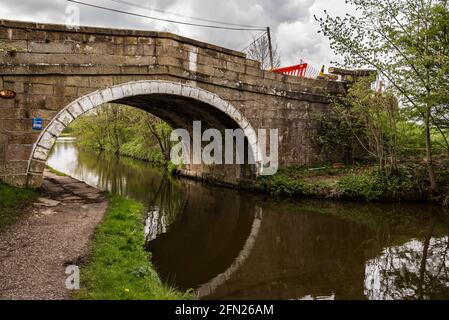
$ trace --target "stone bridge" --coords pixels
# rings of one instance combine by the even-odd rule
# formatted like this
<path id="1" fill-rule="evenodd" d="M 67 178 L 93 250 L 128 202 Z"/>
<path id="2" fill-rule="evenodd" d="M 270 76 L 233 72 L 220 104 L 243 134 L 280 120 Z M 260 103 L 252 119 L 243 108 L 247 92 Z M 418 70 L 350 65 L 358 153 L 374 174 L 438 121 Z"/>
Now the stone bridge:
<path id="1" fill-rule="evenodd" d="M 259 62 L 247 59 L 243 53 L 163 32 L 107 29 L 88 27 L 72 29 L 59 25 L 0 20 L 0 89 L 4 93 L 0 100 L 0 180 L 13 185 L 35 187 L 40 186 L 47 157 L 58 136 L 73 121 L 90 110 L 109 102 L 133 106 L 147 111 L 166 121 L 174 128 L 184 128 L 191 132 L 193 120 L 201 120 L 204 128 L 230 129 L 243 128 L 246 138 L 246 146 L 260 162 L 257 149 L 257 129 L 279 129 L 279 160 L 281 165 L 308 164 L 329 160 L 329 155 L 322 151 L 315 138 L 320 126 L 315 114 L 329 111 L 328 95 L 343 92 L 342 82 L 304 79 L 261 70 Z M 253 165 L 189 165 L 184 169 L 185 174 L 224 183 L 235 184 L 257 176 L 257 167 Z M 32 123 L 35 118 L 43 119 L 43 130 L 33 130 Z"/>

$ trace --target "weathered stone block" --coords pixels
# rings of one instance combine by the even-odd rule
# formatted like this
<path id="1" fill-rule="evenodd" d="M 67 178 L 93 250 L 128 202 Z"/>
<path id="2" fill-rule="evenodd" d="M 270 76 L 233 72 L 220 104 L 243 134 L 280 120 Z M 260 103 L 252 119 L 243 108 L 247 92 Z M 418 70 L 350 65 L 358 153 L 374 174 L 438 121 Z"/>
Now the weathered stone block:
<path id="1" fill-rule="evenodd" d="M 44 119 L 45 123 L 47 123 L 51 121 L 58 112 L 56 111 L 49 110 L 43 109 L 32 109 L 28 111 L 29 118 L 40 118 Z"/>
<path id="2" fill-rule="evenodd" d="M 62 113 L 58 115 L 57 120 L 62 123 L 66 126 L 68 126 L 74 119 L 72 115 L 68 112 L 67 111 L 63 111 Z"/>
<path id="3" fill-rule="evenodd" d="M 136 74 L 142 75 L 146 75 L 147 73 L 147 65 L 145 64 L 143 65 L 125 65 L 120 67 L 120 74 L 127 75 L 138 75 Z"/>
<path id="4" fill-rule="evenodd" d="M 68 86 L 83 87 L 87 87 L 90 85 L 89 81 L 90 77 L 80 76 L 73 76 L 67 75 L 69 76 L 65 77 L 65 85 Z"/>
<path id="5" fill-rule="evenodd" d="M 140 55 L 142 56 L 126 56 L 124 60 L 124 64 L 129 65 L 153 65 L 157 63 L 157 57 L 155 56 L 146 56 Z"/>
<path id="6" fill-rule="evenodd" d="M 47 131 L 51 133 L 53 135 L 57 137 L 60 135 L 65 128 L 65 126 L 61 123 L 58 121 L 56 120 L 52 122 L 47 129 Z"/>
<path id="7" fill-rule="evenodd" d="M 3 89 L 10 90 L 11 90 L 17 93 L 23 93 L 24 91 L 24 85 L 23 81 L 13 81 L 7 80 L 5 79 L 3 83 Z"/>
<path id="8" fill-rule="evenodd" d="M 243 83 L 253 86 L 258 85 L 260 85 L 260 79 L 261 78 L 257 77 L 247 74 L 239 74 L 239 80 Z"/>
<path id="9" fill-rule="evenodd" d="M 57 96 L 69 96 L 73 97 L 77 95 L 77 87 L 73 86 L 68 86 L 60 87 L 62 86 L 58 86 L 54 87 L 54 94 Z"/>
<path id="10" fill-rule="evenodd" d="M 28 160 L 30 157 L 32 146 L 30 145 L 17 145 L 9 144 L 6 149 L 6 155 L 5 160 L 7 161 L 24 160 Z"/>
<path id="11" fill-rule="evenodd" d="M 106 87 L 114 85 L 113 84 L 113 78 L 109 76 L 90 76 L 89 79 L 89 86 L 95 88 L 102 88 Z"/>
<path id="12" fill-rule="evenodd" d="M 123 93 L 124 98 L 125 97 L 132 96 L 133 94 L 132 88 L 131 84 L 128 83 L 126 84 L 121 85 Z"/>
<path id="13" fill-rule="evenodd" d="M 144 47 L 142 44 L 138 44 L 136 45 L 125 45 L 123 48 L 123 55 L 128 56 L 142 56 L 144 53 Z"/>
<path id="14" fill-rule="evenodd" d="M 250 67 L 252 66 L 247 66 L 246 71 L 247 74 L 258 77 L 263 77 L 264 72 L 260 68 Z"/>
<path id="15" fill-rule="evenodd" d="M 19 119 L 24 118 L 26 114 L 26 110 L 24 109 L 20 109 L 13 107 L 2 107 L 1 110 L 1 117 L 4 119 Z"/>
<path id="16" fill-rule="evenodd" d="M 142 86 L 142 82 L 138 81 L 139 82 L 135 82 L 131 83 L 132 94 L 135 95 L 142 95 L 144 93 L 143 90 Z"/>
<path id="17" fill-rule="evenodd" d="M 103 97 L 100 92 L 101 91 L 96 91 L 88 96 L 88 97 L 91 102 L 92 107 L 89 109 L 87 111 L 97 106 L 101 105 L 106 102 L 105 101 L 103 98 Z"/>
<path id="18" fill-rule="evenodd" d="M 89 87 L 81 87 L 79 88 L 78 89 L 77 94 L 80 98 L 81 97 L 91 94 L 95 89 L 93 89 Z"/>
<path id="19" fill-rule="evenodd" d="M 197 72 L 200 73 L 205 74 L 210 76 L 214 76 L 216 68 L 212 66 L 202 64 L 198 64 L 197 67 Z"/>
<path id="20" fill-rule="evenodd" d="M 79 116 L 89 109 L 92 105 L 90 102 L 91 101 L 87 98 L 83 98 L 77 102 L 72 103 L 67 109 L 73 117 L 77 118 Z M 86 106 L 87 110 L 84 109 L 84 106 Z M 83 106 L 82 108 L 81 104 L 82 102 Z"/>
<path id="21" fill-rule="evenodd" d="M 21 174 L 16 174 L 14 175 L 8 175 L 1 177 L 0 177 L 3 182 L 10 185 L 17 187 L 22 188 L 27 186 L 27 176 L 26 174 L 20 175 Z M 40 180 L 42 184 L 42 174 Z M 39 186 L 41 185 L 40 183 Z"/>
<path id="22" fill-rule="evenodd" d="M 35 173 L 43 173 L 45 169 L 45 165 L 46 167 L 45 161 L 41 161 L 33 159 L 30 162 L 30 166 L 29 168 L 30 172 Z M 26 173 L 26 168 L 25 171 Z"/>
<path id="23" fill-rule="evenodd" d="M 158 56 L 157 59 L 157 63 L 160 65 L 169 66 L 182 67 L 182 60 L 177 58 L 175 58 L 168 56 Z"/>
<path id="24" fill-rule="evenodd" d="M 45 100 L 45 108 L 51 110 L 56 110 L 58 111 L 67 106 L 70 102 L 74 100 L 74 96 L 46 96 L 44 102 Z"/>
<path id="25" fill-rule="evenodd" d="M 38 42 L 30 41 L 28 45 L 28 51 L 30 52 L 43 53 L 61 53 L 68 54 L 73 52 L 74 48 L 74 44 L 69 42 L 64 43 L 54 42 L 46 43 L 48 42 Z"/>
<path id="26" fill-rule="evenodd" d="M 61 85 L 61 81 L 64 79 L 61 77 L 49 75 L 45 76 L 36 76 L 35 75 L 28 77 L 24 77 L 22 81 L 27 80 L 27 83 L 43 84 L 52 85 Z"/>
<path id="27" fill-rule="evenodd" d="M 112 90 L 112 95 L 114 99 L 119 99 L 123 97 L 124 95 L 123 90 L 121 86 L 115 86 L 111 88 Z"/>
<path id="28" fill-rule="evenodd" d="M 0 40 L 0 48 L 6 51 L 25 52 L 27 52 L 28 45 L 26 40 Z"/>
<path id="29" fill-rule="evenodd" d="M 143 54 L 147 56 L 156 56 L 156 46 L 154 45 L 144 45 L 143 48 L 144 52 Z"/>
<path id="30" fill-rule="evenodd" d="M 166 74 L 170 71 L 169 70 L 168 66 L 150 65 L 148 67 L 148 74 L 155 75 Z"/>
<path id="31" fill-rule="evenodd" d="M 41 137 L 38 143 L 38 145 L 47 149 L 51 149 L 53 146 L 56 140 L 56 137 L 52 135 L 47 131 L 48 132 L 44 132 L 44 133 Z"/>
<path id="32" fill-rule="evenodd" d="M 172 39 L 164 38 L 157 38 L 156 43 L 159 46 L 170 46 L 177 47 L 179 46 L 179 42 Z"/>
<path id="33" fill-rule="evenodd" d="M 145 94 L 149 94 L 158 93 L 159 89 L 160 82 L 143 82 L 142 85 L 142 92 Z"/>
<path id="34" fill-rule="evenodd" d="M 149 45 L 151 44 L 155 44 L 155 39 L 150 37 L 138 37 L 138 43 L 141 44 Z"/>
<path id="35" fill-rule="evenodd" d="M 199 92 L 198 88 L 186 85 L 185 84 L 182 88 L 182 95 L 188 97 L 196 99 L 198 99 L 199 93 Z"/>
<path id="36" fill-rule="evenodd" d="M 221 68 L 226 68 L 227 62 L 224 60 L 222 60 L 217 58 L 213 58 L 208 56 L 202 55 L 198 55 L 198 63 L 201 64 L 207 65 L 212 67 Z"/>
<path id="37" fill-rule="evenodd" d="M 123 42 L 124 44 L 131 45 L 137 45 L 138 41 L 137 39 L 139 38 L 132 36 L 126 36 L 125 38 L 124 36 Z"/>
<path id="38" fill-rule="evenodd" d="M 26 186 L 29 188 L 38 188 L 42 185 L 43 181 L 43 175 L 41 174 L 35 174 L 30 173 L 28 176 L 26 180 Z"/>
<path id="39" fill-rule="evenodd" d="M 24 160 L 26 161 L 11 161 L 5 162 L 3 166 L 0 166 L 0 175 L 9 175 L 20 174 L 24 174 L 27 172 L 28 166 L 28 161 Z"/>
<path id="40" fill-rule="evenodd" d="M 232 62 L 227 62 L 226 64 L 226 68 L 231 71 L 233 71 L 239 73 L 244 73 L 245 71 L 245 65 L 241 64 L 239 64 Z"/>
<path id="41" fill-rule="evenodd" d="M 107 88 L 100 91 L 100 93 L 103 98 L 104 103 L 112 101 L 114 98 L 112 93 L 112 89 L 111 88 Z"/>
<path id="42" fill-rule="evenodd" d="M 15 108 L 17 103 L 17 96 L 16 99 L 1 99 L 0 102 L 0 108 L 5 109 Z"/>
<path id="43" fill-rule="evenodd" d="M 36 84 L 32 83 L 29 87 L 29 93 L 32 94 L 49 95 L 53 95 L 54 91 L 53 88 L 55 88 L 51 85 L 40 84 Z"/>
<path id="44" fill-rule="evenodd" d="M 48 157 L 50 150 L 43 148 L 37 145 L 32 156 L 32 158 L 44 161 L 46 161 Z"/>
<path id="45" fill-rule="evenodd" d="M 0 119 L 0 132 L 22 132 L 26 131 L 31 130 L 31 119 L 27 119 L 25 120 L 21 119 L 9 120 L 11 119 L 3 120 L 5 119 Z"/>
<path id="46" fill-rule="evenodd" d="M 181 93 L 181 88 L 182 88 L 180 84 L 176 84 L 169 82 L 161 82 L 159 86 L 158 92 L 161 93 L 167 94 L 180 95 Z"/>

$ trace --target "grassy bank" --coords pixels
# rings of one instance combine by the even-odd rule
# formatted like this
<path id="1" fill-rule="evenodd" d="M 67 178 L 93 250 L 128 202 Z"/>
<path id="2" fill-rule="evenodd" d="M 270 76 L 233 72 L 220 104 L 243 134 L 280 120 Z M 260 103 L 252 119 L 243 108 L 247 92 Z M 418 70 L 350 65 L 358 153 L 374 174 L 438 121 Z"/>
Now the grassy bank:
<path id="1" fill-rule="evenodd" d="M 0 230 L 11 224 L 15 223 L 26 212 L 25 208 L 31 205 L 35 201 L 38 196 L 38 192 L 34 190 L 28 189 L 22 189 L 16 188 L 0 183 Z"/>
<path id="2" fill-rule="evenodd" d="M 58 176 L 64 177 L 68 175 L 66 174 L 61 172 L 47 165 L 46 168 L 48 171 Z"/>
<path id="3" fill-rule="evenodd" d="M 276 175 L 268 177 L 261 177 L 257 180 L 256 188 L 262 191 L 268 192 L 275 196 L 298 196 L 333 199 L 342 199 L 372 201 L 423 201 L 446 202 L 448 198 L 449 182 L 449 162 L 444 161 L 438 165 L 437 174 L 441 191 L 437 194 L 430 194 L 426 169 L 424 164 L 411 163 L 402 165 L 397 173 L 385 175 L 376 166 L 351 166 L 340 168 L 325 166 L 317 168 L 295 167 L 297 166 L 281 168 Z"/>
<path id="4" fill-rule="evenodd" d="M 135 300 L 158 299 L 185 299 L 192 298 L 191 294 L 177 291 L 162 283 L 150 261 L 150 254 L 144 250 L 143 215 L 143 209 L 141 205 L 132 200 L 116 195 L 109 195 L 110 204 L 104 220 L 97 228 L 92 245 L 92 251 L 88 263 L 81 270 L 81 279 L 83 288 L 73 296 L 78 299 L 105 299 L 109 300 L 124 299 Z"/>

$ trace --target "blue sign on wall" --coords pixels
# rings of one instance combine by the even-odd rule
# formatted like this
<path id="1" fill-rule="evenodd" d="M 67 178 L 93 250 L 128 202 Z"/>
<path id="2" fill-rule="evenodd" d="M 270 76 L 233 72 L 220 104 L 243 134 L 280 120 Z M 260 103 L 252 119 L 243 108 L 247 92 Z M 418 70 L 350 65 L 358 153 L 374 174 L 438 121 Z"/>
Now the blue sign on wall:
<path id="1" fill-rule="evenodd" d="M 42 130 L 43 128 L 43 119 L 41 118 L 33 118 L 32 121 L 32 129 L 35 130 Z"/>

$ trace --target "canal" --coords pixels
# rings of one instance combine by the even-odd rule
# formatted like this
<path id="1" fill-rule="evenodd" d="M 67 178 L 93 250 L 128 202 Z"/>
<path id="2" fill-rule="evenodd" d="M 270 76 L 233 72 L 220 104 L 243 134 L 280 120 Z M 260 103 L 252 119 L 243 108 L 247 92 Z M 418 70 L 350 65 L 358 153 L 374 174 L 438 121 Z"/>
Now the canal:
<path id="1" fill-rule="evenodd" d="M 144 224 L 147 248 L 151 253 L 153 263 L 163 281 L 182 290 L 194 289 L 202 299 L 449 299 L 449 219 L 440 207 L 426 204 L 379 204 L 317 200 L 299 200 L 279 201 L 263 195 L 206 185 L 188 180 L 169 177 L 162 170 L 154 168 L 144 162 L 127 158 L 79 150 L 71 138 L 59 138 L 48 161 L 49 166 L 99 188 L 135 199 L 143 204 L 147 213 Z"/>

